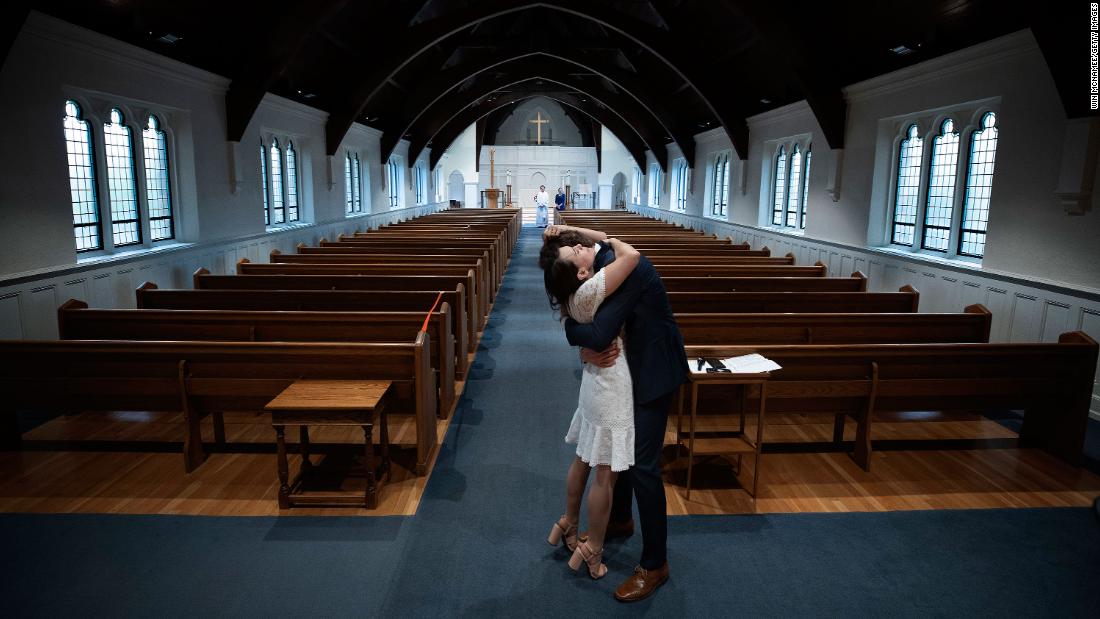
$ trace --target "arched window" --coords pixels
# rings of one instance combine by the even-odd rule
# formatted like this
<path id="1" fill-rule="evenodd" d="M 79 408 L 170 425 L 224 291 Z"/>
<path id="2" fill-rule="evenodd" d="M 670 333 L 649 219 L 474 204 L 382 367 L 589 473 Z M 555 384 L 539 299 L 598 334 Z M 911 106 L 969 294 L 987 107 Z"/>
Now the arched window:
<path id="1" fill-rule="evenodd" d="M 808 209 L 808 188 L 810 180 L 810 171 L 812 152 L 812 148 L 808 146 L 805 157 L 805 167 L 803 185 L 803 195 L 799 227 L 801 229 L 805 229 L 806 225 L 806 213 Z"/>
<path id="2" fill-rule="evenodd" d="M 635 167 L 633 172 L 631 184 L 631 199 L 633 204 L 640 204 L 641 194 L 640 196 L 641 186 L 641 179 L 642 175 L 639 168 Z"/>
<path id="3" fill-rule="evenodd" d="M 352 158 L 351 177 L 352 187 L 353 209 L 355 213 L 363 213 L 362 202 L 361 164 L 357 153 L 353 153 Z"/>
<path id="4" fill-rule="evenodd" d="M 403 181 L 402 166 L 398 157 L 392 156 L 388 161 L 386 166 L 387 170 L 387 191 L 390 209 L 394 209 L 399 207 L 401 195 L 401 184 Z"/>
<path id="5" fill-rule="evenodd" d="M 98 198 L 97 197 L 92 135 L 89 124 L 83 117 L 80 107 L 75 101 L 70 100 L 65 102 L 65 114 L 63 123 L 68 162 L 69 179 L 72 205 L 74 233 L 77 251 L 81 252 L 102 249 L 102 244 Z"/>
<path id="6" fill-rule="evenodd" d="M 427 179 L 426 168 L 423 162 L 417 162 L 413 168 L 414 178 L 415 202 L 419 206 L 427 203 Z"/>
<path id="7" fill-rule="evenodd" d="M 150 115 L 147 119 L 146 127 L 143 132 L 144 169 L 146 182 L 146 199 L 150 224 L 150 236 L 152 241 L 171 239 L 175 236 L 169 181 L 168 159 L 165 135 L 156 116 Z"/>
<path id="8" fill-rule="evenodd" d="M 996 115 L 992 112 L 987 112 L 981 119 L 981 130 L 975 131 L 971 134 L 970 151 L 965 199 L 963 205 L 960 240 L 958 254 L 980 258 L 984 256 L 984 249 L 989 212 L 992 178 L 994 167 L 998 134 L 996 126 Z"/>
<path id="9" fill-rule="evenodd" d="M 673 209 L 682 212 L 686 210 L 686 204 L 688 189 L 688 166 L 685 158 L 678 158 L 674 163 L 673 175 L 672 179 Z"/>
<path id="10" fill-rule="evenodd" d="M 292 142 L 288 140 L 285 156 L 286 163 L 287 193 L 286 203 L 287 215 L 287 221 L 299 221 L 299 213 L 298 178 L 296 152 Z"/>
<path id="11" fill-rule="evenodd" d="M 923 156 L 923 139 L 919 137 L 916 124 L 909 126 L 905 139 L 901 143 L 899 149 L 895 199 L 894 204 L 893 228 L 891 238 L 892 244 L 911 246 L 913 242 L 919 193 L 920 173 Z"/>
<path id="12" fill-rule="evenodd" d="M 724 152 L 717 155 L 713 169 L 713 185 L 712 210 L 711 215 L 725 218 L 728 204 L 729 182 L 729 165 L 731 153 Z"/>
<path id="13" fill-rule="evenodd" d="M 345 206 L 346 214 L 352 214 L 354 205 L 352 183 L 352 172 L 353 162 L 351 153 L 347 151 L 345 158 Z"/>
<path id="14" fill-rule="evenodd" d="M 268 188 L 267 158 L 267 150 L 261 138 L 260 150 L 261 176 L 261 189 L 263 197 L 263 210 L 265 226 L 270 224 L 270 214 Z"/>
<path id="15" fill-rule="evenodd" d="M 786 188 L 786 171 L 787 159 L 785 149 L 781 146 L 775 160 L 775 166 L 773 178 L 773 212 L 772 223 L 779 226 L 783 225 L 783 213 Z"/>
<path id="16" fill-rule="evenodd" d="M 111 109 L 109 122 L 104 125 L 104 140 L 105 146 L 113 245 L 117 247 L 140 244 L 142 239 L 136 184 L 131 130 L 125 123 L 121 110 Z"/>
<path id="17" fill-rule="evenodd" d="M 282 164 L 282 154 L 277 139 L 273 139 L 270 150 L 271 204 L 271 215 L 270 220 L 272 225 L 284 223 L 285 219 Z"/>
<path id="18" fill-rule="evenodd" d="M 650 165 L 649 174 L 649 206 L 655 208 L 659 208 L 660 202 L 660 169 L 659 164 L 655 163 Z"/>
<path id="19" fill-rule="evenodd" d="M 948 119 L 941 124 L 941 134 L 935 137 L 933 142 L 922 246 L 925 249 L 946 252 L 949 245 L 957 169 L 959 145 L 959 134 L 955 131 L 954 120 Z"/>
<path id="20" fill-rule="evenodd" d="M 789 186 L 787 193 L 787 200 L 785 225 L 789 227 L 795 227 L 798 222 L 799 200 L 802 196 L 801 186 L 802 174 L 802 155 L 799 144 L 795 144 L 792 150 L 791 156 Z"/>

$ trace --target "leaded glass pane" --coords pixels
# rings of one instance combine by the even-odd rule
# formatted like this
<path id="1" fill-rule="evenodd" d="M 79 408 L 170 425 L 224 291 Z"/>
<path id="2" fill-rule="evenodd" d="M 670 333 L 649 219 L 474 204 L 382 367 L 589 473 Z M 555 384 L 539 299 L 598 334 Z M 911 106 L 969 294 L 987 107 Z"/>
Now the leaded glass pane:
<path id="1" fill-rule="evenodd" d="M 791 159 L 791 167 L 787 200 L 786 215 L 785 225 L 791 227 L 797 226 L 798 218 L 798 202 L 801 192 L 799 191 L 801 179 L 802 155 L 798 145 L 795 145 L 792 152 Z"/>
<path id="2" fill-rule="evenodd" d="M 942 133 L 934 139 L 922 248 L 945 252 L 948 246 L 953 207 L 959 145 L 959 134 L 954 131 L 954 122 L 949 119 L 942 124 Z"/>
<path id="3" fill-rule="evenodd" d="M 285 155 L 286 161 L 287 196 L 286 201 L 287 221 L 299 221 L 298 191 L 298 176 L 296 162 L 296 152 L 291 141 L 288 144 Z"/>
<path id="4" fill-rule="evenodd" d="M 99 210 L 95 176 L 92 136 L 88 122 L 82 119 L 79 106 L 73 101 L 67 101 L 65 105 L 64 129 L 73 217 L 75 243 L 77 252 L 96 250 L 102 247 L 99 223 Z"/>
<path id="5" fill-rule="evenodd" d="M 808 149 L 805 158 L 805 170 L 803 176 L 803 196 L 801 210 L 799 227 L 804 230 L 806 226 L 806 214 L 808 207 L 808 190 L 810 179 L 810 171 L 812 155 L 812 149 Z"/>
<path id="6" fill-rule="evenodd" d="M 267 170 L 267 151 L 265 146 L 261 140 L 260 151 L 261 175 L 261 190 L 263 197 L 263 209 L 265 226 L 270 224 L 270 215 L 268 191 Z"/>
<path id="7" fill-rule="evenodd" d="M 356 152 L 352 157 L 351 179 L 352 185 L 353 208 L 355 213 L 362 213 L 361 186 L 361 164 Z"/>
<path id="8" fill-rule="evenodd" d="M 282 155 L 277 140 L 274 140 L 270 149 L 270 157 L 271 197 L 271 225 L 284 223 L 285 219 L 284 197 L 283 190 Z"/>
<path id="9" fill-rule="evenodd" d="M 907 138 L 900 143 L 894 212 L 894 222 L 891 242 L 894 244 L 912 246 L 915 227 L 920 178 L 920 171 L 923 154 L 923 139 L 918 136 L 916 125 L 909 127 Z"/>
<path id="10" fill-rule="evenodd" d="M 351 153 L 347 153 L 345 159 L 345 209 L 347 214 L 353 213 L 353 205 L 354 205 L 352 189 L 352 168 L 353 164 L 351 156 Z"/>
<path id="11" fill-rule="evenodd" d="M 966 195 L 963 206 L 959 254 L 979 258 L 983 257 L 989 213 L 992 178 L 994 167 L 998 135 L 998 130 L 995 126 L 996 118 L 994 113 L 989 112 L 982 119 L 983 129 L 972 133 L 967 180 Z"/>
<path id="12" fill-rule="evenodd" d="M 113 109 L 110 115 L 110 122 L 104 125 L 104 134 L 113 243 L 117 247 L 139 244 L 142 242 L 135 177 L 131 133 L 118 109 Z"/>
<path id="13" fill-rule="evenodd" d="M 151 241 L 157 241 L 174 238 L 174 226 L 170 193 L 165 133 L 160 128 L 159 122 L 155 116 L 148 116 L 146 127 L 143 131 L 144 163 L 146 182 L 146 200 L 149 216 Z"/>
<path id="14" fill-rule="evenodd" d="M 729 189 L 730 177 L 729 179 L 730 154 L 726 153 L 722 158 L 721 181 L 721 196 L 719 204 L 719 215 L 724 217 L 726 214 L 728 202 Z"/>
<path id="15" fill-rule="evenodd" d="M 786 171 L 787 159 L 785 150 L 781 147 L 777 156 L 773 184 L 773 191 L 774 195 L 772 224 L 777 225 L 783 225 L 783 212 L 786 187 Z"/>

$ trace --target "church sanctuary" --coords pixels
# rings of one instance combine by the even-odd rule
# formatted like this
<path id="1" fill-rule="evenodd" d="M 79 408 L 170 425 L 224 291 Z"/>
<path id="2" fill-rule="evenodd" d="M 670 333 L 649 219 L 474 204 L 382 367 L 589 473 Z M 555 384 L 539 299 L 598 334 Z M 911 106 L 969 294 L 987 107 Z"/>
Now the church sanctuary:
<path id="1" fill-rule="evenodd" d="M 1100 8 L 1082 0 L 1016 3 L 991 0 L 276 0 L 6 0 L 0 10 L 0 440 L 0 597 L 6 617 L 753 617 L 1100 616 L 1100 77 Z"/>

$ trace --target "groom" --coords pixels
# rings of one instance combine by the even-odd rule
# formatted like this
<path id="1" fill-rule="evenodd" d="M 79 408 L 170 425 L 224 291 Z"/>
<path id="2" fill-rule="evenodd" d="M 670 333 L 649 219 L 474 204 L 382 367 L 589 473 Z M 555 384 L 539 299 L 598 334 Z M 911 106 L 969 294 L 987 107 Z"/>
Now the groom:
<path id="1" fill-rule="evenodd" d="M 624 324 L 626 354 L 633 385 L 635 433 L 635 465 L 619 474 L 615 487 L 607 537 L 632 535 L 633 530 L 631 511 L 631 491 L 637 501 L 643 540 L 642 557 L 633 574 L 614 592 L 617 600 L 627 602 L 645 599 L 669 578 L 669 570 L 666 558 L 667 520 L 665 496 L 660 467 L 660 461 L 669 410 L 678 388 L 685 381 L 689 371 L 682 338 L 670 306 L 663 282 L 651 262 L 643 254 L 637 266 L 614 294 L 605 299 L 589 325 L 566 319 L 565 327 L 569 345 L 582 346 L 581 360 L 604 367 L 612 365 L 619 352 L 612 344 Z M 576 265 L 597 271 L 615 260 L 614 252 L 605 243 L 594 256 L 591 265 Z"/>

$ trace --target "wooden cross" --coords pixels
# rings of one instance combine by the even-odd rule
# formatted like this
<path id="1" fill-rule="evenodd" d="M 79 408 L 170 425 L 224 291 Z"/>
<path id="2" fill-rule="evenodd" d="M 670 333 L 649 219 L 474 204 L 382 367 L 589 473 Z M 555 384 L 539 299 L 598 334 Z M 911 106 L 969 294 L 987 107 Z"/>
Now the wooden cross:
<path id="1" fill-rule="evenodd" d="M 532 123 L 536 124 L 537 130 L 537 145 L 541 145 L 541 124 L 548 123 L 550 122 L 549 119 L 541 119 L 541 110 L 537 114 L 537 120 L 529 120 L 529 123 Z"/>

